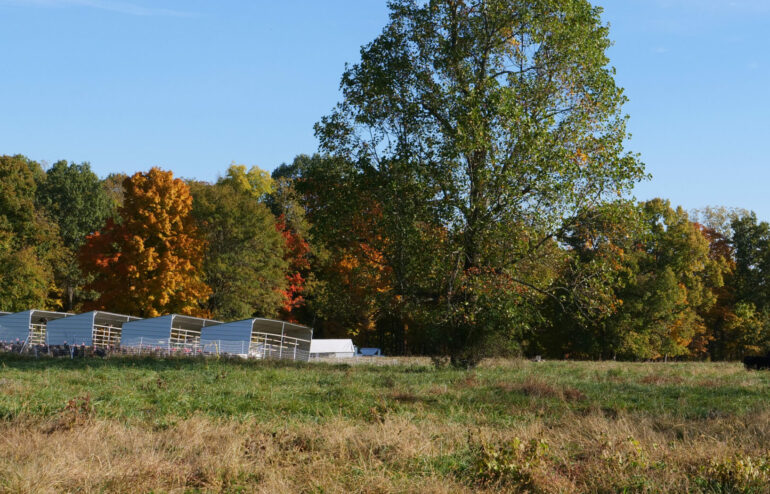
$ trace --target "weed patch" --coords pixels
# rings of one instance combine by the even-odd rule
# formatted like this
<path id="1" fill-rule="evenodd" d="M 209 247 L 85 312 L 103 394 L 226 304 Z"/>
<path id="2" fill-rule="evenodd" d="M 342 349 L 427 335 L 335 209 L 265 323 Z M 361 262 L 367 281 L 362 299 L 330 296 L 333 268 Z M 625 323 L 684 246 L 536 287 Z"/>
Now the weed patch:
<path id="1" fill-rule="evenodd" d="M 58 415 L 44 427 L 44 431 L 49 434 L 61 430 L 69 430 L 73 428 L 87 423 L 93 417 L 94 411 L 90 395 L 86 395 L 81 396 L 70 399 Z"/>
<path id="2" fill-rule="evenodd" d="M 699 468 L 699 474 L 696 478 L 696 483 L 707 492 L 744 493 L 765 493 L 770 485 L 770 453 L 756 457 L 748 455 L 738 455 L 717 460 L 711 460 L 708 465 Z"/>
<path id="3" fill-rule="evenodd" d="M 533 439 L 525 443 L 517 437 L 511 441 L 502 445 L 484 444 L 475 445 L 470 448 L 474 451 L 475 460 L 469 475 L 473 482 L 487 485 L 516 487 L 516 489 L 525 491 L 535 489 L 534 471 L 542 464 L 544 457 L 548 450 L 548 445 L 545 441 Z"/>

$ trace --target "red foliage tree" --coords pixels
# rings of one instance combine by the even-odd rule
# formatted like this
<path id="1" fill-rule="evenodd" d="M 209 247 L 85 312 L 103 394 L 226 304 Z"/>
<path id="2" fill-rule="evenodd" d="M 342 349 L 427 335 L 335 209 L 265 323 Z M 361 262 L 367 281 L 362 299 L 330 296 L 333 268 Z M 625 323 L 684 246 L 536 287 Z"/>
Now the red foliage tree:
<path id="1" fill-rule="evenodd" d="M 287 288 L 281 291 L 284 301 L 282 309 L 282 316 L 292 322 L 296 322 L 297 318 L 295 313 L 297 309 L 303 306 L 305 302 L 304 296 L 307 274 L 310 268 L 309 256 L 310 248 L 308 242 L 297 233 L 287 226 L 284 216 L 280 215 L 276 223 L 276 228 L 282 235 L 286 244 L 286 259 L 289 264 L 286 276 Z"/>

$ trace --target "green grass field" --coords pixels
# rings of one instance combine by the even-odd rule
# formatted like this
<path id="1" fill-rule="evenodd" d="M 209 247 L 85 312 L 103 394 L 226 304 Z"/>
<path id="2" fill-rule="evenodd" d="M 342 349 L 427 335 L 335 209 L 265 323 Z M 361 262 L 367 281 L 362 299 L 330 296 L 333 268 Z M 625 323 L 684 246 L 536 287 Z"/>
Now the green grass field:
<path id="1" fill-rule="evenodd" d="M 641 364 L 621 363 L 490 361 L 473 370 L 437 369 L 427 365 L 288 364 L 234 360 L 204 360 L 136 358 L 40 360 L 4 355 L 0 359 L 0 491 L 7 492 L 255 492 L 770 492 L 770 411 L 770 373 L 745 371 L 740 364 L 702 363 Z"/>

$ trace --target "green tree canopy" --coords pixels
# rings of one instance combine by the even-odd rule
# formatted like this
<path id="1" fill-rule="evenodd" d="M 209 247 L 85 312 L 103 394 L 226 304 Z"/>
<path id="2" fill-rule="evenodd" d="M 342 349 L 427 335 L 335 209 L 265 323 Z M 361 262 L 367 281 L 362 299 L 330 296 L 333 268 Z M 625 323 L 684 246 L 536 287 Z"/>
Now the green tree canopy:
<path id="1" fill-rule="evenodd" d="M 736 295 L 739 300 L 746 303 L 750 303 L 760 310 L 770 309 L 770 245 L 770 226 L 766 221 L 759 222 L 755 213 L 751 212 L 733 220 L 731 224 L 733 232 L 732 243 L 735 253 L 735 285 Z"/>
<path id="2" fill-rule="evenodd" d="M 285 289 L 287 264 L 284 259 L 285 245 L 283 238 L 276 228 L 275 218 L 266 206 L 258 201 L 254 195 L 227 182 L 211 185 L 193 181 L 191 187 L 193 198 L 193 214 L 208 244 L 203 263 L 204 281 L 213 289 L 206 308 L 216 317 L 226 320 L 233 320 L 256 316 L 271 317 L 277 314 L 283 303 L 281 290 Z"/>
<path id="3" fill-rule="evenodd" d="M 567 288 L 559 298 L 570 309 L 565 320 L 555 315 L 556 326 L 550 336 L 554 356 L 568 355 L 592 358 L 609 358 L 616 357 L 632 359 L 682 356 L 706 351 L 707 335 L 704 318 L 716 300 L 715 291 L 723 285 L 723 264 L 710 257 L 709 242 L 682 208 L 673 209 L 667 201 L 656 199 L 638 204 L 622 203 L 599 209 L 576 219 L 574 228 L 565 235 L 564 242 L 570 247 L 573 260 L 560 283 Z"/>
<path id="4" fill-rule="evenodd" d="M 72 249 L 78 249 L 85 241 L 86 236 L 102 228 L 107 220 L 115 212 L 98 176 L 91 171 L 90 163 L 75 164 L 63 160 L 57 162 L 46 172 L 44 180 L 37 189 L 37 203 L 43 206 L 57 223 L 65 245 Z"/>
<path id="5" fill-rule="evenodd" d="M 124 200 L 125 192 L 123 184 L 128 176 L 123 173 L 111 173 L 101 182 L 106 195 L 111 199 L 112 207 L 116 209 L 124 205 Z"/>
<path id="6" fill-rule="evenodd" d="M 0 156 L 0 310 L 13 311 L 27 310 L 31 308 L 56 308 L 53 272 L 53 266 L 59 262 L 61 251 L 61 244 L 56 226 L 42 209 L 36 207 L 35 200 L 38 183 L 44 179 L 44 173 L 39 164 L 20 155 L 12 156 Z"/>
<path id="7" fill-rule="evenodd" d="M 63 293 L 64 305 L 65 310 L 72 310 L 78 300 L 83 297 L 83 287 L 87 282 L 80 268 L 77 258 L 77 251 L 85 242 L 87 236 L 101 229 L 107 220 L 115 214 L 115 206 L 108 196 L 99 178 L 92 172 L 89 163 L 75 164 L 62 160 L 55 163 L 46 173 L 44 179 L 37 188 L 36 202 L 48 212 L 57 224 L 66 251 L 62 252 L 61 261 L 57 266 L 56 272 L 57 284 Z"/>
<path id="8" fill-rule="evenodd" d="M 584 0 L 545 1 L 497 0 L 474 1 L 432 0 L 425 2 L 398 0 L 391 2 L 390 22 L 379 37 L 361 49 L 361 61 L 347 69 L 342 78 L 343 102 L 315 127 L 323 151 L 330 156 L 323 171 L 309 170 L 315 181 L 316 207 L 329 209 L 338 215 L 317 227 L 319 238 L 345 238 L 350 224 L 343 216 L 355 217 L 361 209 L 375 207 L 374 228 L 384 240 L 381 252 L 394 277 L 392 296 L 434 303 L 434 324 L 453 353 L 472 346 L 486 335 L 521 325 L 516 308 L 522 293 L 516 285 L 532 293 L 548 292 L 550 277 L 535 276 L 537 258 L 545 252 L 568 218 L 628 189 L 645 175 L 637 158 L 623 149 L 626 138 L 623 91 L 616 86 L 606 51 L 611 44 L 599 10 Z M 425 273 L 423 254 L 426 250 L 442 262 L 441 273 Z M 497 286 L 494 297 L 483 297 L 476 288 Z M 509 299 L 499 297 L 502 287 Z"/>

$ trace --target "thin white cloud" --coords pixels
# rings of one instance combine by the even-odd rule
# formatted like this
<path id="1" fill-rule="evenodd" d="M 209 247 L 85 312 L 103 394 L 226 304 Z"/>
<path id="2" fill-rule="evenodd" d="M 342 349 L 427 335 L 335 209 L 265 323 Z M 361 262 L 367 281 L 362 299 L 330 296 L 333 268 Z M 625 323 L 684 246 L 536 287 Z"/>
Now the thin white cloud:
<path id="1" fill-rule="evenodd" d="M 59 8 L 64 7 L 79 7 L 99 9 L 124 14 L 138 16 L 160 16 L 189 17 L 194 15 L 193 13 L 163 8 L 145 7 L 137 4 L 119 0 L 0 0 L 0 4 L 8 4 L 24 6 L 49 7 Z"/>

